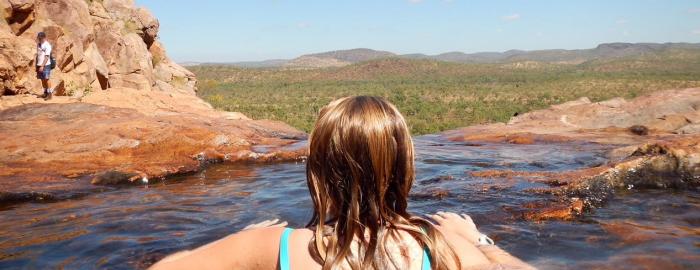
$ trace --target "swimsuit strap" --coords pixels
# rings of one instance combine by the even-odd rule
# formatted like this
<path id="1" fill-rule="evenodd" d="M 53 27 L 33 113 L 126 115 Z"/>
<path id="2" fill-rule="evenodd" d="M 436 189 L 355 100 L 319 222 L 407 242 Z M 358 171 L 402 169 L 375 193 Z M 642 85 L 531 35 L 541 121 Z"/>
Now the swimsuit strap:
<path id="1" fill-rule="evenodd" d="M 430 254 L 427 246 L 425 246 L 424 245 L 423 250 L 422 266 L 421 269 L 424 270 L 431 270 Z M 421 227 L 421 229 L 427 236 L 427 231 L 425 228 Z"/>
<path id="2" fill-rule="evenodd" d="M 285 228 L 281 236 L 279 252 L 279 262 L 280 270 L 290 270 L 289 244 L 289 236 L 293 229 L 289 228 Z"/>
<path id="3" fill-rule="evenodd" d="M 422 265 L 421 269 L 424 270 L 431 270 L 431 268 L 430 255 L 427 247 L 424 247 L 423 250 L 423 254 Z"/>

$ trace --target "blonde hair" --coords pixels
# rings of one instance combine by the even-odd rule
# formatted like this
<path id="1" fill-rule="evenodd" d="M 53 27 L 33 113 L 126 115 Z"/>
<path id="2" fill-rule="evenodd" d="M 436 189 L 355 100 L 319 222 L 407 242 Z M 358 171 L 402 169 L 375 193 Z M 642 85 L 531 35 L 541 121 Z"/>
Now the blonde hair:
<path id="1" fill-rule="evenodd" d="M 459 267 L 459 260 L 442 235 L 426 220 L 407 213 L 407 198 L 415 178 L 414 167 L 414 150 L 410 132 L 403 117 L 394 105 L 380 97 L 357 96 L 338 99 L 321 109 L 309 142 L 310 152 L 306 168 L 307 181 L 314 208 L 313 215 L 307 226 L 316 231 L 309 249 L 324 269 L 335 269 L 346 263 L 353 269 L 381 269 L 390 261 L 386 245 L 388 236 L 397 237 L 399 229 L 407 232 L 422 246 L 429 250 L 432 269 L 447 269 L 450 265 Z M 359 254 L 353 255 L 351 246 L 357 240 Z"/>

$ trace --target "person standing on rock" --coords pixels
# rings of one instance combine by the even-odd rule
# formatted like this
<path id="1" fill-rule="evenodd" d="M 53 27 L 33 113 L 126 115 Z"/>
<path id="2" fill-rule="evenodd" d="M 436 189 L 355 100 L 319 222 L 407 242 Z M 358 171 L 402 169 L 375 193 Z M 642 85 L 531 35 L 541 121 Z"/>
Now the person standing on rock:
<path id="1" fill-rule="evenodd" d="M 48 41 L 44 32 L 39 32 L 37 36 L 37 47 L 36 66 L 37 78 L 41 80 L 42 85 L 44 92 L 43 97 L 48 100 L 52 98 L 53 92 L 49 81 L 51 70 L 51 59 L 52 45 Z"/>

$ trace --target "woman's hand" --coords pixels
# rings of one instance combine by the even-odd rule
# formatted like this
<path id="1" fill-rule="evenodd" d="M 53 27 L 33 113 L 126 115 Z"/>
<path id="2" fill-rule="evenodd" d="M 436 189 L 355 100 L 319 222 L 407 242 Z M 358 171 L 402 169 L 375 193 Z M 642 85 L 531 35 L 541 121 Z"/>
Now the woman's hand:
<path id="1" fill-rule="evenodd" d="M 441 211 L 429 216 L 437 223 L 435 227 L 445 235 L 456 235 L 460 236 L 469 242 L 476 245 L 481 234 L 476 227 L 476 226 L 472 219 L 468 215 L 464 214 L 459 215 L 451 212 L 443 212 Z"/>
<path id="2" fill-rule="evenodd" d="M 246 230 L 262 228 L 275 227 L 284 227 L 288 225 L 289 224 L 285 221 L 280 222 L 279 219 L 275 219 L 271 220 L 266 220 L 258 223 L 252 224 L 249 225 L 242 229 L 242 230 Z"/>

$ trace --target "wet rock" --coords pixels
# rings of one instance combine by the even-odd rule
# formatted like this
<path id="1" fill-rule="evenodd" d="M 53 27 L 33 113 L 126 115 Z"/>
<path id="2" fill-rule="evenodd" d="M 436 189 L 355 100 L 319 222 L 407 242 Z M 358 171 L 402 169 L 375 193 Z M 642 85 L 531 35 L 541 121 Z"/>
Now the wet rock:
<path id="1" fill-rule="evenodd" d="M 91 176 L 91 181 L 74 181 L 77 185 L 68 189 L 78 188 L 88 184 L 104 185 L 141 184 L 142 179 L 162 179 L 167 176 L 197 171 L 208 162 L 237 161 L 267 162 L 298 159 L 307 153 L 304 146 L 290 148 L 286 147 L 305 138 L 305 134 L 280 122 L 247 120 L 229 120 L 214 113 L 210 115 L 191 113 L 163 113 L 85 103 L 61 103 L 47 104 L 34 103 L 13 107 L 0 111 L 0 137 L 13 139 L 0 141 L 0 150 L 6 154 L 0 155 L 0 184 L 5 192 L 24 192 L 27 185 L 35 182 L 44 184 L 32 186 L 32 191 L 45 193 L 53 190 L 54 184 L 63 181 L 68 177 Z M 267 145 L 264 151 L 254 149 L 255 145 Z M 224 135 L 230 143 L 220 143 Z"/>
<path id="2" fill-rule="evenodd" d="M 27 202 L 49 202 L 56 201 L 57 199 L 54 194 L 49 193 L 45 192 L 38 192 L 31 191 L 27 192 L 0 192 L 0 204 L 7 204 Z"/>
<path id="3" fill-rule="evenodd" d="M 97 185 L 113 185 L 136 184 L 140 184 L 139 180 L 144 177 L 138 173 L 131 172 L 131 173 L 126 172 L 122 172 L 114 170 L 108 170 L 110 171 L 103 172 L 95 175 L 91 181 L 92 184 Z"/>
<path id="4" fill-rule="evenodd" d="M 520 207 L 507 207 L 506 211 L 511 212 L 516 218 L 531 221 L 563 220 L 572 220 L 582 215 L 584 211 L 585 206 L 582 200 L 575 198 L 568 202 L 544 201 L 536 201 L 525 203 Z"/>
<path id="5" fill-rule="evenodd" d="M 445 181 L 450 181 L 455 179 L 454 176 L 450 175 L 442 175 L 435 177 L 421 181 L 422 184 L 434 184 Z"/>
<path id="6" fill-rule="evenodd" d="M 509 209 L 526 220 L 570 219 L 594 207 L 603 205 L 617 190 L 646 188 L 663 189 L 694 189 L 700 187 L 700 133 L 694 128 L 700 116 L 700 87 L 680 90 L 669 90 L 627 101 L 620 99 L 596 103 L 580 100 L 525 114 L 512 119 L 507 125 L 501 124 L 481 125 L 443 133 L 445 137 L 456 141 L 477 142 L 481 141 L 507 143 L 591 143 L 619 145 L 607 154 L 609 162 L 594 167 L 568 171 L 535 171 L 489 170 L 468 172 L 472 177 L 489 178 L 496 184 L 514 186 L 519 180 L 547 184 L 546 188 L 530 188 L 525 191 L 556 196 L 558 203 L 535 203 Z"/>
<path id="7" fill-rule="evenodd" d="M 668 237 L 655 232 L 656 228 L 623 221 L 621 222 L 614 222 L 601 224 L 601 226 L 607 233 L 615 236 L 620 239 L 619 245 L 636 245 L 645 242 L 661 240 Z"/>
<path id="8" fill-rule="evenodd" d="M 410 197 L 416 200 L 441 200 L 450 196 L 450 192 L 449 191 L 445 189 L 444 189 L 439 188 L 428 191 L 410 193 Z"/>
<path id="9" fill-rule="evenodd" d="M 563 172 L 552 172 L 502 171 L 496 170 L 473 172 L 469 173 L 476 177 L 487 177 L 511 181 L 516 178 L 522 180 L 547 184 L 549 188 L 528 189 L 529 192 L 555 195 L 561 198 L 575 198 L 573 202 L 553 206 L 549 205 L 543 205 L 536 210 L 522 215 L 527 220 L 566 219 L 571 219 L 573 213 L 581 213 L 587 209 L 603 205 L 610 197 L 614 195 L 616 190 L 648 188 L 659 189 L 694 189 L 700 187 L 700 140 L 700 134 L 689 136 L 680 136 L 662 141 L 651 142 L 637 147 L 635 151 L 625 159 L 602 166 Z"/>

